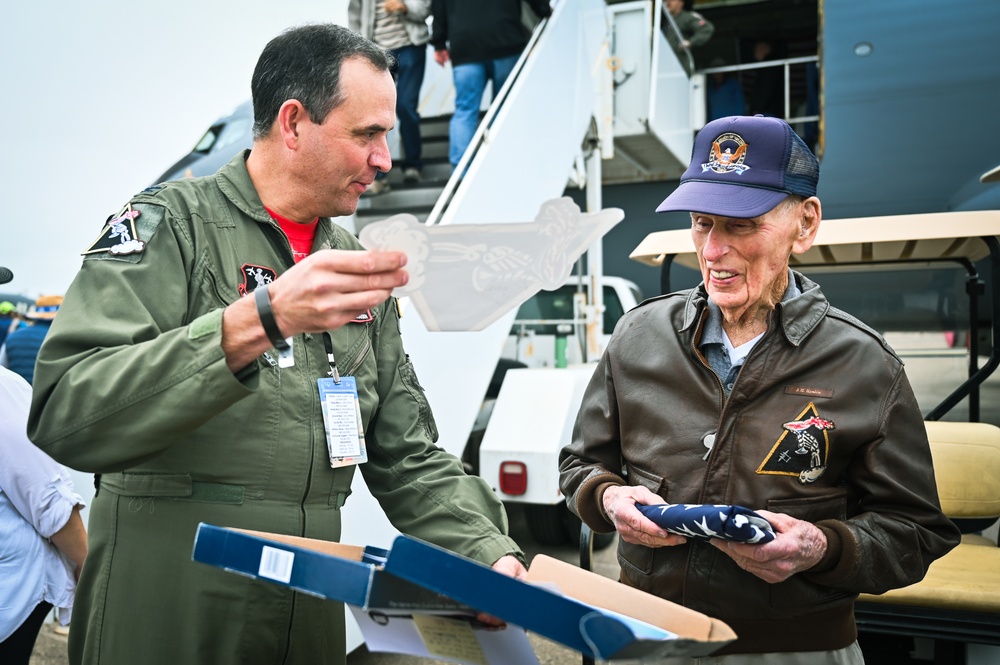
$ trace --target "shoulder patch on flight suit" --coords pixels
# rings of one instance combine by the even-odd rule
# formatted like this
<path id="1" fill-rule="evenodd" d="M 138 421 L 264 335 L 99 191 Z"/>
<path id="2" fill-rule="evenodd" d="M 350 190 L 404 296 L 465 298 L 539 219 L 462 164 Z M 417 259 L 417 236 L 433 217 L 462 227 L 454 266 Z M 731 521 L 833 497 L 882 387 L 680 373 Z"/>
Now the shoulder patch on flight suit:
<path id="1" fill-rule="evenodd" d="M 829 451 L 829 440 L 828 431 L 835 429 L 835 424 L 831 421 L 821 418 L 814 403 L 810 402 L 808 406 L 793 420 L 782 425 L 784 430 L 772 448 L 767 457 L 757 470 L 758 474 L 797 476 L 800 483 L 804 484 L 813 482 L 825 473 Z"/>
<path id="2" fill-rule="evenodd" d="M 164 217 L 164 209 L 160 206 L 137 204 L 130 202 L 117 214 L 109 217 L 97 239 L 82 253 L 86 260 L 95 258 L 114 259 L 135 263 L 139 261 L 147 243 Z"/>

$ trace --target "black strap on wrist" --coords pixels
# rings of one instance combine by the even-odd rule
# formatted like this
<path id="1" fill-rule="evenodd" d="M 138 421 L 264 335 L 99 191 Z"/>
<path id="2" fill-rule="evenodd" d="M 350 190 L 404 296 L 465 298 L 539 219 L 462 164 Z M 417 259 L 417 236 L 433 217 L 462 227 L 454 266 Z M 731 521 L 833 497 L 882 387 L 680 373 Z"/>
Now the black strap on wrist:
<path id="1" fill-rule="evenodd" d="M 286 351 L 291 348 L 281 334 L 275 319 L 271 305 L 270 297 L 267 288 L 267 284 L 254 289 L 254 297 L 259 317 L 263 328 L 267 336 L 270 341 L 278 351 Z"/>

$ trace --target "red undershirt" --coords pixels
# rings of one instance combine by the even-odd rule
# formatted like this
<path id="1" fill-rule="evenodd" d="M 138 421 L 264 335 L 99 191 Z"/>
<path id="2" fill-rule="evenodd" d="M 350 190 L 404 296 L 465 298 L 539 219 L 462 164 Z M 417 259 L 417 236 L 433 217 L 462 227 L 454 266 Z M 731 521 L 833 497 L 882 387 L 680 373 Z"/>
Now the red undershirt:
<path id="1" fill-rule="evenodd" d="M 293 253 L 293 258 L 296 263 L 308 256 L 311 252 L 319 217 L 308 223 L 298 223 L 283 217 L 268 208 L 265 208 L 270 215 L 279 225 L 284 232 L 290 243 Z"/>

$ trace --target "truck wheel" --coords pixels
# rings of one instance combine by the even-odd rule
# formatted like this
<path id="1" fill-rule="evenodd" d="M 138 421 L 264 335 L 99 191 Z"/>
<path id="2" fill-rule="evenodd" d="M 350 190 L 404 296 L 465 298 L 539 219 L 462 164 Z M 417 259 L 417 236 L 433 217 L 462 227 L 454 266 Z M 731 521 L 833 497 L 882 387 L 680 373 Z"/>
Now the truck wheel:
<path id="1" fill-rule="evenodd" d="M 580 539 L 580 532 L 582 524 L 581 520 L 567 508 L 565 508 L 565 514 L 564 523 L 566 531 L 570 544 L 578 546 Z M 595 532 L 591 534 L 594 550 L 596 551 L 605 549 L 615 541 L 616 532 L 604 533 L 597 533 Z"/>
<path id="2" fill-rule="evenodd" d="M 525 514 L 528 527 L 533 538 L 538 544 L 546 546 L 558 546 L 566 544 L 566 533 L 564 523 L 564 512 L 569 512 L 564 504 L 547 505 L 543 504 L 525 504 Z"/>

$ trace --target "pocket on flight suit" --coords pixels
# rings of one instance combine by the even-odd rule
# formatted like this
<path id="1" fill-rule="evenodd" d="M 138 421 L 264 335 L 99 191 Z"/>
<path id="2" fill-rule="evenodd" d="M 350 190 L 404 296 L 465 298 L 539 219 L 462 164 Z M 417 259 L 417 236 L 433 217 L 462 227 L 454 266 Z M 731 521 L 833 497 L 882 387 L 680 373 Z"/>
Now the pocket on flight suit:
<path id="1" fill-rule="evenodd" d="M 426 398 L 424 391 L 417 378 L 415 370 L 408 355 L 404 363 L 400 368 L 399 372 L 402 382 L 418 406 L 418 422 L 425 430 L 432 441 L 436 443 L 439 433 L 429 403 Z"/>

